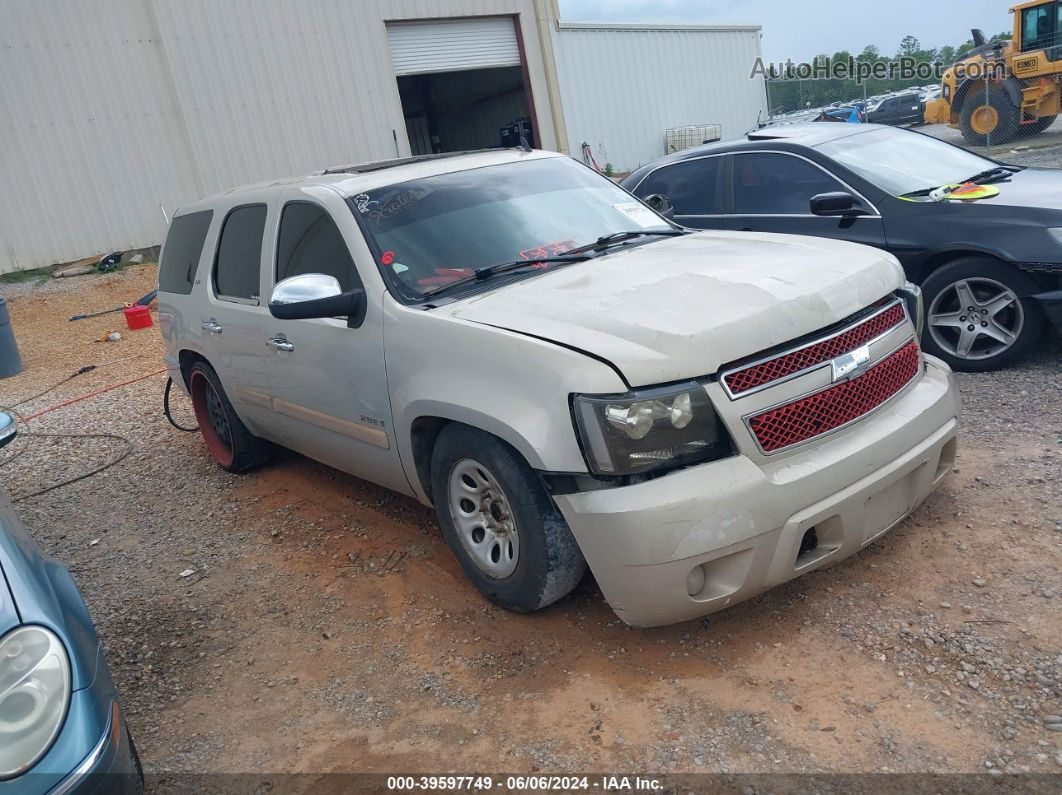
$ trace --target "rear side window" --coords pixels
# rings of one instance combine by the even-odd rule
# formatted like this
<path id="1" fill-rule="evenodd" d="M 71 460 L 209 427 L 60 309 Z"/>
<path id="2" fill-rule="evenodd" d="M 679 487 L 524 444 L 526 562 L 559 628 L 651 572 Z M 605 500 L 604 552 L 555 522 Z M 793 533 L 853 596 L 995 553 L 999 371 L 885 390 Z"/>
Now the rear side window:
<path id="1" fill-rule="evenodd" d="M 232 210 L 225 219 L 221 232 L 214 268 L 214 287 L 218 297 L 258 301 L 259 295 L 261 252 L 267 209 L 265 205 L 248 205 Z"/>
<path id="2" fill-rule="evenodd" d="M 718 156 L 686 161 L 659 169 L 651 173 L 639 186 L 636 192 L 640 198 L 653 194 L 664 194 L 670 199 L 676 215 L 718 215 L 723 213 L 718 191 L 718 181 L 724 158 Z"/>
<path id="3" fill-rule="evenodd" d="M 172 221 L 164 245 L 159 274 L 159 289 L 163 292 L 187 295 L 191 292 L 204 243 L 213 215 L 212 210 L 204 210 L 175 217 Z"/>
<path id="4" fill-rule="evenodd" d="M 338 280 L 344 292 L 349 291 L 358 284 L 354 262 L 337 225 L 329 213 L 323 208 L 315 204 L 304 202 L 291 202 L 284 207 L 280 224 L 277 259 L 277 282 L 293 276 L 311 273 L 320 273 L 333 276 Z"/>

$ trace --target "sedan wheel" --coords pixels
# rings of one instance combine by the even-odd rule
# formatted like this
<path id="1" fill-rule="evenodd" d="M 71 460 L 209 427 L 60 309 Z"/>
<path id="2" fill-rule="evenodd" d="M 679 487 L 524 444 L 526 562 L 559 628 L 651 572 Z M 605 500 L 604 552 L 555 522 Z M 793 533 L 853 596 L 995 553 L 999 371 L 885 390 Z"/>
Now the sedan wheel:
<path id="1" fill-rule="evenodd" d="M 496 579 L 508 578 L 518 566 L 520 549 L 518 528 L 508 499 L 495 477 L 484 465 L 473 459 L 465 458 L 454 464 L 449 477 L 449 507 L 457 533 L 468 555 L 485 574 Z"/>
<path id="2" fill-rule="evenodd" d="M 960 359 L 979 360 L 994 358 L 1004 353 L 1017 342 L 1025 326 L 1025 313 L 1020 299 L 1009 287 L 993 279 L 982 277 L 971 277 L 954 282 L 935 296 L 929 309 L 927 326 L 934 342 L 944 351 Z"/>

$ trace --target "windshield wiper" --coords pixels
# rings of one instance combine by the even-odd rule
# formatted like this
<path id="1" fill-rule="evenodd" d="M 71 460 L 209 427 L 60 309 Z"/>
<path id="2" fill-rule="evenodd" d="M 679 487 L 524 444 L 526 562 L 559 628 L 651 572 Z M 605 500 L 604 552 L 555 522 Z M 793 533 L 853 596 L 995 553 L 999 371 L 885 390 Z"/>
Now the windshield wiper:
<path id="1" fill-rule="evenodd" d="M 978 173 L 956 184 L 974 183 L 979 184 L 988 184 L 1007 179 L 1014 174 L 1024 170 L 1025 166 L 1005 165 L 1001 164 Z M 946 186 L 937 186 L 913 191 L 900 195 L 904 198 L 927 196 L 932 192 Z"/>
<path id="2" fill-rule="evenodd" d="M 998 165 L 980 172 L 963 181 L 981 184 L 987 184 L 1009 178 L 1012 175 L 1024 169 L 1025 168 L 1020 166 Z"/>
<path id="3" fill-rule="evenodd" d="M 671 237 L 689 234 L 688 230 L 671 228 L 664 230 L 649 230 L 621 231 L 600 237 L 593 243 L 570 250 L 567 254 L 577 254 L 590 251 L 600 251 L 635 238 L 645 236 L 662 236 Z"/>
<path id="4" fill-rule="evenodd" d="M 422 297 L 431 297 L 455 287 L 477 281 L 484 281 L 497 275 L 514 271 L 544 263 L 569 263 L 586 261 L 591 258 L 591 252 L 596 253 L 638 237 L 647 236 L 680 236 L 690 233 L 682 229 L 668 229 L 664 230 L 644 230 L 616 232 L 598 238 L 595 242 L 572 249 L 561 255 L 532 259 L 523 259 L 499 263 L 479 268 L 471 275 L 422 293 Z"/>
<path id="5" fill-rule="evenodd" d="M 530 259 L 523 259 L 500 263 L 482 267 L 475 270 L 472 275 L 463 277 L 454 281 L 422 293 L 422 297 L 429 297 L 458 286 L 474 282 L 487 280 L 497 275 L 535 266 L 544 263 L 569 263 L 586 261 L 592 257 L 589 253 L 581 253 L 577 252 L 563 255 Z"/>

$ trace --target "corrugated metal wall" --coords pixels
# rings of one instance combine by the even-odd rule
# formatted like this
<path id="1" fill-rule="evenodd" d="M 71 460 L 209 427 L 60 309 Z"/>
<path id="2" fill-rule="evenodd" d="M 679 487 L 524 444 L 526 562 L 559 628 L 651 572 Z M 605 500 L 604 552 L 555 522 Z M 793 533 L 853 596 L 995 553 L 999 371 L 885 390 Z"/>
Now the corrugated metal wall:
<path id="1" fill-rule="evenodd" d="M 200 192 L 172 93 L 166 90 L 166 71 L 147 4 L 137 2 L 108 2 L 106 12 L 95 2 L 18 2 L 0 0 L 0 171 L 0 272 L 70 260 L 100 251 L 159 243 L 166 225 L 159 203 L 170 209 Z"/>
<path id="2" fill-rule="evenodd" d="M 354 162 L 410 153 L 384 20 L 518 14 L 543 147 L 557 148 L 535 12 L 545 13 L 539 0 L 224 0 L 0 0 L 0 176 L 0 272 L 73 260 L 97 252 L 148 246 L 161 242 L 167 228 L 159 204 L 171 212 L 179 205 L 232 186 Z"/>
<path id="3" fill-rule="evenodd" d="M 665 129 L 673 127 L 710 123 L 721 124 L 723 140 L 738 137 L 755 128 L 759 114 L 767 115 L 766 96 L 762 77 L 749 79 L 756 59 L 761 52 L 759 27 L 737 27 L 605 25 L 562 22 L 553 34 L 558 77 L 570 152 L 577 156 L 584 141 L 590 144 L 601 168 L 609 161 L 617 172 L 628 171 L 665 154 Z"/>

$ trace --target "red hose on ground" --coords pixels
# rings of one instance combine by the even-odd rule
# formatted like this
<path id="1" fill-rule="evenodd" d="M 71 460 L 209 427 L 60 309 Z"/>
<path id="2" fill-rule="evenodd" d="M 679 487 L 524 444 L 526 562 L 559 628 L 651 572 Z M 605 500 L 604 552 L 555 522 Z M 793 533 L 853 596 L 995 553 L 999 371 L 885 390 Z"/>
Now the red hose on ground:
<path id="1" fill-rule="evenodd" d="M 68 400 L 39 411 L 22 417 L 23 421 L 28 421 L 53 411 L 123 386 L 129 385 L 165 372 L 169 369 L 164 367 L 157 370 L 120 383 L 113 384 L 83 395 Z"/>

